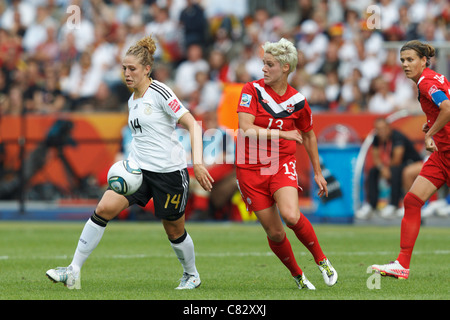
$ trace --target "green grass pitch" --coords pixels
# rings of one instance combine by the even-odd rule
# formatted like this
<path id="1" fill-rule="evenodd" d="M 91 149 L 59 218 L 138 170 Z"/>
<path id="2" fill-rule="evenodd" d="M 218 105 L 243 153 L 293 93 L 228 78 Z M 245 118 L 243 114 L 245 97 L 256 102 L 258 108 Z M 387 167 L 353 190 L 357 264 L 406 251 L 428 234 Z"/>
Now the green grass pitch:
<path id="1" fill-rule="evenodd" d="M 182 269 L 159 222 L 110 222 L 102 240 L 82 269 L 82 290 L 67 290 L 62 284 L 54 284 L 45 277 L 45 270 L 59 266 L 68 266 L 85 222 L 14 222 L 2 221 L 0 225 L 0 300 L 242 300 L 448 300 L 450 296 L 448 283 L 450 247 L 450 231 L 444 227 L 422 227 L 414 250 L 409 280 L 378 278 L 367 270 L 371 264 L 388 262 L 397 256 L 399 243 L 399 227 L 383 226 L 313 225 L 323 250 L 338 271 L 339 279 L 337 284 L 330 288 L 326 286 L 310 254 L 295 237 L 291 230 L 285 228 L 298 262 L 310 281 L 316 286 L 316 291 L 298 290 L 288 271 L 270 250 L 263 230 L 258 223 L 187 223 L 186 227 L 195 242 L 197 267 L 203 283 L 198 289 L 183 291 L 174 290 L 182 273 Z"/>

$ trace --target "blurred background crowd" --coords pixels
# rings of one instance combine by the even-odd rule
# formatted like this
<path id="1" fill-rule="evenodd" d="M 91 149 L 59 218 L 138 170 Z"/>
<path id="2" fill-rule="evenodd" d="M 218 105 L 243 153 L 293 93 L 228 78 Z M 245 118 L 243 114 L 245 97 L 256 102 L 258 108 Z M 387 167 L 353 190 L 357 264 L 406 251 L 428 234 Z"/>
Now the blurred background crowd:
<path id="1" fill-rule="evenodd" d="M 0 5 L 0 114 L 46 114 L 58 112 L 109 112 L 126 111 L 126 102 L 130 93 L 122 80 L 121 60 L 128 47 L 145 35 L 152 35 L 158 42 L 152 77 L 168 84 L 195 114 L 217 109 L 224 83 L 251 81 L 262 77 L 261 46 L 265 41 L 277 41 L 283 36 L 295 43 L 299 51 L 299 61 L 297 69 L 290 79 L 291 84 L 307 98 L 314 113 L 327 111 L 387 113 L 406 108 L 419 108 L 416 89 L 412 81 L 405 78 L 399 63 L 398 48 L 391 49 L 384 44 L 388 42 L 416 39 L 434 43 L 444 43 L 450 40 L 450 2 L 446 0 L 276 0 L 1 0 Z"/>

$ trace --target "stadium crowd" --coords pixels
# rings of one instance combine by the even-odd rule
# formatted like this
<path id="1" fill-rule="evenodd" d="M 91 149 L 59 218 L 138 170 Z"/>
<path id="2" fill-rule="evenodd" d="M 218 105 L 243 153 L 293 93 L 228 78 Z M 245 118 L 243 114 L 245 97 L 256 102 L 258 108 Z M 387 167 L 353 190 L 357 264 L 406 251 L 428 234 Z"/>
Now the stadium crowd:
<path id="1" fill-rule="evenodd" d="M 350 1 L 298 0 L 272 1 L 236 0 L 232 1 L 208 0 L 4 0 L 0 2 L 0 114 L 72 112 L 94 112 L 125 111 L 129 92 L 122 80 L 121 60 L 128 46 L 147 33 L 159 40 L 153 77 L 167 83 L 195 114 L 216 109 L 223 84 L 229 82 L 246 82 L 262 77 L 261 46 L 265 41 L 275 41 L 284 37 L 294 42 L 299 50 L 299 62 L 297 70 L 290 78 L 291 84 L 307 97 L 313 111 L 360 112 L 386 113 L 405 108 L 419 108 L 415 85 L 405 78 L 399 64 L 398 49 L 387 49 L 382 45 L 387 41 L 402 41 L 417 39 L 436 43 L 450 41 L 450 3 L 445 0 L 378 0 Z M 381 15 L 367 9 L 374 4 Z M 266 9 L 259 6 L 273 3 Z"/>

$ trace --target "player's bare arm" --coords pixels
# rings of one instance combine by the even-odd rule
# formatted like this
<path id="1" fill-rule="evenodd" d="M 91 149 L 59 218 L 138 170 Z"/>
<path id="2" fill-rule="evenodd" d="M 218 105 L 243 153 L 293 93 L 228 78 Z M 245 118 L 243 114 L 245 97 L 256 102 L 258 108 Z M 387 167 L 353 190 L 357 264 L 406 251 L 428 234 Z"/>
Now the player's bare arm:
<path id="1" fill-rule="evenodd" d="M 314 179 L 319 188 L 319 192 L 318 193 L 319 197 L 325 196 L 328 197 L 328 193 L 327 182 L 323 176 L 320 165 L 317 143 L 317 139 L 315 134 L 313 130 L 306 132 L 302 132 L 303 138 L 303 144 L 307 152 L 311 162 L 313 168 L 314 174 Z"/>
<path id="2" fill-rule="evenodd" d="M 210 175 L 208 171 L 203 164 L 203 149 L 202 134 L 202 130 L 200 126 L 190 112 L 188 112 L 179 119 L 179 123 L 189 131 L 191 139 L 192 153 L 193 164 L 194 174 L 197 180 L 205 191 L 211 191 L 213 179 Z"/>
<path id="3" fill-rule="evenodd" d="M 425 146 L 426 150 L 431 152 L 438 151 L 437 147 L 432 139 L 433 135 L 440 131 L 450 120 L 450 100 L 444 100 L 440 105 L 440 111 L 438 116 L 435 122 L 432 127 L 427 129 L 428 125 L 422 128 L 424 132 L 426 129 L 425 140 Z"/>

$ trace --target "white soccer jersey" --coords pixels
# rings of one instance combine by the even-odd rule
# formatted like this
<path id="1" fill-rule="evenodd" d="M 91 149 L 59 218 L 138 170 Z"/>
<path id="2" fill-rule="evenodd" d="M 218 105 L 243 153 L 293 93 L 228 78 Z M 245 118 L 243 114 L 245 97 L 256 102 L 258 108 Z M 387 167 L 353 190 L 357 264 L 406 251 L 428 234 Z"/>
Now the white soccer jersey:
<path id="1" fill-rule="evenodd" d="M 129 111 L 128 124 L 132 132 L 133 138 L 131 142 L 130 153 L 128 159 L 133 161 L 142 169 L 154 172 L 171 172 L 183 169 L 187 167 L 185 151 L 174 132 L 177 122 L 185 113 L 190 112 L 182 104 L 170 88 L 159 81 L 153 80 L 144 94 L 142 98 L 134 99 L 134 92 L 128 100 L 128 107 Z"/>

